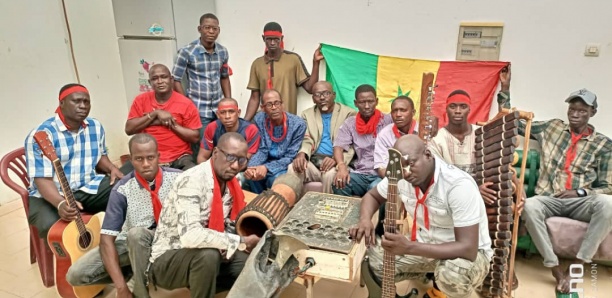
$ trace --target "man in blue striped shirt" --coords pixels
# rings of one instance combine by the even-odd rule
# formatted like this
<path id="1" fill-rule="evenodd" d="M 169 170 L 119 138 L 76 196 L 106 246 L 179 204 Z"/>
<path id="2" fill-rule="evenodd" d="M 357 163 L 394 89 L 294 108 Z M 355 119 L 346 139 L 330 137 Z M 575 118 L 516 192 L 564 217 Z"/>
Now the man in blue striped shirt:
<path id="1" fill-rule="evenodd" d="M 42 155 L 42 151 L 33 139 L 34 134 L 38 131 L 45 131 L 54 147 L 71 189 L 74 194 L 79 209 L 93 213 L 105 211 L 112 184 L 126 173 L 132 170 L 131 164 L 126 165 L 120 170 L 112 164 L 107 155 L 104 130 L 101 124 L 95 119 L 88 117 L 91 108 L 89 91 L 83 86 L 78 84 L 69 84 L 60 89 L 59 104 L 55 116 L 48 119 L 31 132 L 25 140 L 25 151 L 28 175 L 31 182 L 29 189 L 29 222 L 37 228 L 40 236 L 45 238 L 51 226 L 60 218 L 66 221 L 71 221 L 76 218 L 77 210 L 69 206 L 66 202 L 53 166 L 52 161 Z"/>
<path id="2" fill-rule="evenodd" d="M 201 16 L 198 28 L 198 32 L 200 32 L 200 38 L 190 43 L 179 50 L 177 59 L 172 72 L 175 81 L 174 85 L 175 91 L 185 95 L 193 101 L 199 111 L 203 129 L 210 122 L 216 120 L 215 110 L 219 102 L 223 98 L 231 98 L 231 87 L 229 78 L 230 72 L 228 64 L 229 55 L 227 49 L 216 41 L 220 31 L 218 18 L 213 14 L 208 13 Z M 187 91 L 183 90 L 181 81 L 186 73 L 187 77 Z"/>

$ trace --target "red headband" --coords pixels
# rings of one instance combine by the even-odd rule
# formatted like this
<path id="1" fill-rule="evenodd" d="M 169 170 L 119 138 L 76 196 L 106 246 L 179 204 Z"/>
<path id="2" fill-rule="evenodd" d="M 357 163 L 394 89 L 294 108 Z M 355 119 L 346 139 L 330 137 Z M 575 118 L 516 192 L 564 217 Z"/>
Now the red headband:
<path id="1" fill-rule="evenodd" d="M 224 105 L 219 107 L 218 106 L 218 111 L 226 110 L 231 109 L 239 110 L 238 109 L 240 108 L 236 105 Z"/>
<path id="2" fill-rule="evenodd" d="M 463 103 L 469 105 L 471 104 L 471 99 L 467 96 L 464 94 L 457 93 L 459 94 L 455 94 L 447 98 L 446 105 L 449 105 L 453 103 Z"/>
<path id="3" fill-rule="evenodd" d="M 63 91 L 59 96 L 59 100 L 60 102 L 64 100 L 65 98 L 71 94 L 78 92 L 81 92 L 89 94 L 88 90 L 85 87 L 77 85 L 69 88 Z"/>
<path id="4" fill-rule="evenodd" d="M 282 37 L 283 35 L 281 31 L 264 31 L 263 35 L 265 36 Z"/>

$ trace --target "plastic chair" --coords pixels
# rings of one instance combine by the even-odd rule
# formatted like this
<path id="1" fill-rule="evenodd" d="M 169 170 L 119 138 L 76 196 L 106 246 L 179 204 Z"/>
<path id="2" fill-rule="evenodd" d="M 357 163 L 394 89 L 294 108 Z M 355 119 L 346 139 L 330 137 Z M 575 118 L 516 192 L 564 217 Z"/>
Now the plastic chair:
<path id="1" fill-rule="evenodd" d="M 25 158 L 25 149 L 22 147 L 6 154 L 0 161 L 0 176 L 4 184 L 19 194 L 21 197 L 25 212 L 27 217 L 29 213 L 29 194 L 27 190 L 30 184 L 29 178 L 27 174 L 27 168 Z M 46 239 L 39 238 L 37 228 L 29 224 L 30 236 L 30 263 L 38 262 L 38 264 L 42 280 L 45 287 L 51 287 L 55 285 L 54 276 L 53 254 L 48 246 Z M 21 180 L 21 184 L 12 180 L 9 174 L 9 169 Z"/>

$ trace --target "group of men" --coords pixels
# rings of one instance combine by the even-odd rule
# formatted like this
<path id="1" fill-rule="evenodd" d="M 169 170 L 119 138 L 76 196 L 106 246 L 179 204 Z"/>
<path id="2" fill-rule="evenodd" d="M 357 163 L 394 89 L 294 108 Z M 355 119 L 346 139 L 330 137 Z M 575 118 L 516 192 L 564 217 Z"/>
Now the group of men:
<path id="1" fill-rule="evenodd" d="M 148 73 L 153 91 L 139 95 L 132 104 L 125 127 L 129 140 L 130 162 L 119 169 L 110 162 L 105 143 L 105 131 L 98 121 L 88 117 L 91 106 L 89 92 L 83 85 L 69 84 L 61 88 L 56 115 L 42 123 L 25 140 L 30 188 L 30 221 L 44 238 L 57 219 L 72 221 L 79 211 L 66 204 L 51 161 L 42 157 L 32 135 L 37 131 L 46 131 L 58 155 L 81 211 L 93 213 L 105 211 L 100 245 L 73 264 L 66 278 L 73 286 L 114 282 L 119 297 L 149 297 L 149 284 L 169 289 L 189 287 L 192 297 L 213 297 L 218 287 L 230 287 L 259 238 L 255 235 L 242 237 L 235 234 L 234 220 L 245 204 L 242 186 L 258 194 L 271 186 L 277 176 L 289 171 L 306 182 L 321 181 L 323 192 L 362 197 L 360 224 L 349 231 L 355 241 L 364 239 L 369 248 L 369 269 L 380 283 L 383 249 L 396 255 L 396 280 L 411 279 L 433 272 L 433 287 L 426 293 L 430 297 L 469 297 L 487 274 L 492 254 L 485 205 L 493 203 L 495 192 L 483 185 L 478 186 L 470 174 L 473 162 L 474 126 L 468 123 L 471 101 L 469 93 L 457 89 L 445 99 L 449 124 L 439 130 L 427 146 L 417 136 L 414 101 L 403 95 L 393 100 L 390 115 L 379 112 L 376 91 L 371 85 L 361 85 L 354 90 L 356 110 L 336 102 L 332 84 L 318 80 L 319 64 L 323 57 L 318 48 L 315 52 L 311 76 L 298 55 L 284 50 L 282 28 L 276 23 L 265 24 L 263 37 L 267 52 L 253 62 L 248 88 L 252 91 L 243 120 L 237 100 L 232 99 L 227 49 L 215 41 L 220 31 L 218 18 L 206 13 L 199 21 L 200 38 L 181 49 L 172 72 L 165 65 L 153 65 Z M 569 272 L 559 267 L 544 221 L 550 216 L 566 216 L 590 223 L 577 260 L 590 263 L 599 244 L 612 228 L 612 201 L 607 194 L 612 191 L 611 160 L 612 142 L 587 123 L 597 110 L 596 95 L 583 89 L 567 97 L 569 125 L 559 119 L 533 123 L 532 134 L 542 145 L 541 170 L 535 197 L 525 200 L 525 225 L 544 258 L 544 265 L 552 268 L 559 292 L 569 292 Z M 402 153 L 403 178 L 398 185 L 401 200 L 414 221 L 409 235 L 387 233 L 375 237 L 371 218 L 386 198 L 388 183 L 385 173 L 391 146 Z M 296 116 L 297 87 L 301 86 L 312 95 L 314 106 Z M 500 73 L 501 91 L 498 95 L 499 107 L 509 107 L 510 69 Z M 183 90 L 181 80 L 186 76 L 187 90 Z M 127 286 L 127 278 L 135 280 L 132 288 Z M 523 208 L 520 197 L 515 208 Z"/>

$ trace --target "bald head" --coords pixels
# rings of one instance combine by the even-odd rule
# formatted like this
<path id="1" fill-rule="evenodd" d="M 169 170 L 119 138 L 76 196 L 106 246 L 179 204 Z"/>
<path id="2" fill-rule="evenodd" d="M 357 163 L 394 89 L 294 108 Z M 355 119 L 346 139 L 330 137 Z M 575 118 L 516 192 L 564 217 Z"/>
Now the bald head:
<path id="1" fill-rule="evenodd" d="M 331 91 L 332 90 L 332 86 L 329 82 L 325 81 L 317 81 L 313 86 L 313 88 L 317 87 L 317 86 L 322 89 L 324 88 Z"/>
<path id="2" fill-rule="evenodd" d="M 159 69 L 161 71 L 165 73 L 170 74 L 170 70 L 163 64 L 155 64 L 149 68 L 149 74 L 150 78 L 154 72 Z"/>
<path id="3" fill-rule="evenodd" d="M 418 152 L 418 154 L 422 154 L 426 149 L 425 144 L 417 135 L 408 134 L 399 138 L 395 143 L 394 148 L 398 150 L 403 155 L 407 154 L 411 156 L 416 156 Z"/>
<path id="4" fill-rule="evenodd" d="M 225 105 L 234 105 L 238 106 L 238 101 L 232 98 L 222 98 L 219 102 L 218 106 Z"/>

